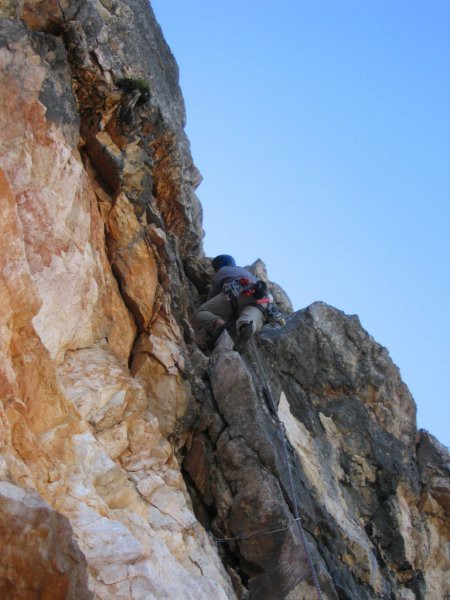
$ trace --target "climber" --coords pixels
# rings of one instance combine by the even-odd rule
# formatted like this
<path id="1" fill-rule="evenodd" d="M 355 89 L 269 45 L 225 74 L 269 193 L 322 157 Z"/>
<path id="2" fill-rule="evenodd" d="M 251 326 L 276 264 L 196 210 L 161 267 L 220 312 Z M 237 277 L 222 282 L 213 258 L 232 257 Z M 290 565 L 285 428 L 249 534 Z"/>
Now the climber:
<path id="1" fill-rule="evenodd" d="M 215 338 L 223 330 L 227 322 L 234 318 L 236 319 L 236 330 L 240 341 L 247 341 L 253 333 L 263 326 L 267 308 L 272 299 L 267 290 L 267 285 L 245 269 L 236 265 L 234 258 L 228 255 L 219 255 L 213 259 L 212 264 L 215 273 L 207 301 L 198 308 L 195 314 L 195 321 L 198 327 L 209 330 Z"/>

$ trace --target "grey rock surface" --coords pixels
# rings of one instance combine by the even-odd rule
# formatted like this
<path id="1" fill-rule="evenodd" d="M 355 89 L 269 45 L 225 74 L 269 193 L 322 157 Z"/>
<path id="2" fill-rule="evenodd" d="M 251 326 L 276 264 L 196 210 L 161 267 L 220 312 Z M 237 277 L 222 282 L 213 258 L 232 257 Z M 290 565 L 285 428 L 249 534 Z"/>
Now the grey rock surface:
<path id="1" fill-rule="evenodd" d="M 266 265 L 261 259 L 258 259 L 250 265 L 245 267 L 247 269 L 257 277 L 267 283 L 268 288 L 274 299 L 278 307 L 284 314 L 288 315 L 293 312 L 293 306 L 289 297 L 280 285 L 269 280 Z"/>
<path id="2" fill-rule="evenodd" d="M 289 473 L 283 454 L 278 429 L 267 408 L 263 387 L 269 387 L 285 429 L 290 449 L 290 465 L 307 541 L 315 564 L 324 597 L 353 599 L 396 598 L 437 598 L 446 593 L 445 552 L 429 536 L 436 523 L 448 523 L 448 452 L 429 436 L 422 432 L 416 453 L 415 404 L 386 350 L 365 332 L 356 316 L 348 316 L 324 303 L 316 303 L 290 317 L 284 328 L 264 327 L 241 356 L 233 350 L 231 339 L 224 332 L 210 358 L 209 379 L 212 393 L 204 403 L 195 438 L 185 461 L 199 515 L 219 538 L 234 538 L 285 523 L 285 530 L 226 543 L 224 559 L 238 573 L 253 598 L 312 598 L 316 596 L 293 521 L 293 499 L 289 486 Z M 423 504 L 429 494 L 429 507 L 424 513 Z"/>

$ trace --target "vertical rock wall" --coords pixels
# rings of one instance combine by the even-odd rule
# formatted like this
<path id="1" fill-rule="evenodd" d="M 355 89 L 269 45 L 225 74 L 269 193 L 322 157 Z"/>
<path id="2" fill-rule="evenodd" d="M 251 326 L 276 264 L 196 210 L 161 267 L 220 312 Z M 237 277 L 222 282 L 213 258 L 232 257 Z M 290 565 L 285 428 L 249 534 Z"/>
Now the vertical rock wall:
<path id="1" fill-rule="evenodd" d="M 292 315 L 281 329 L 266 326 L 242 354 L 235 351 L 230 337 L 223 333 L 210 359 L 207 376 L 212 388 L 203 404 L 197 428 L 183 463 L 189 475 L 199 517 L 219 538 L 229 540 L 222 555 L 250 591 L 251 599 L 287 597 L 291 600 L 316 598 L 316 591 L 294 520 L 296 503 L 302 519 L 309 552 L 313 558 L 323 598 L 361 600 L 397 598 L 404 600 L 445 598 L 449 591 L 449 562 L 447 541 L 449 532 L 449 453 L 430 434 L 415 431 L 415 404 L 386 350 L 364 332 L 357 317 L 350 317 L 320 302 Z M 282 423 L 282 433 L 271 413 L 266 391 L 278 407 L 278 418 Z M 289 455 L 286 461 L 281 438 L 288 439 Z M 289 471 L 293 477 L 294 493 L 291 488 Z"/>
<path id="2" fill-rule="evenodd" d="M 446 572 L 449 560 L 441 543 L 436 543 L 433 532 L 438 528 L 444 536 L 448 530 L 445 502 L 441 502 L 437 514 L 423 509 L 425 494 L 432 493 L 420 457 L 420 449 L 427 438 L 436 449 L 440 445 L 425 433 L 417 433 L 415 423 L 415 404 L 386 350 L 375 342 L 361 327 L 357 317 L 348 317 L 326 305 L 318 303 L 297 314 L 280 337 L 269 333 L 265 339 L 264 354 L 271 348 L 284 357 L 275 368 L 274 377 L 279 394 L 286 398 L 279 403 L 288 435 L 299 459 L 299 471 L 309 483 L 314 509 L 307 518 L 318 540 L 339 597 L 358 597 L 439 598 L 447 593 Z M 445 473 L 448 453 L 443 452 L 435 464 Z"/>
<path id="3" fill-rule="evenodd" d="M 266 328 L 256 340 L 260 362 L 251 351 L 238 355 L 226 333 L 212 354 L 198 346 L 190 323 L 192 312 L 206 290 L 210 268 L 202 253 L 201 208 L 194 192 L 201 179 L 193 164 L 184 130 L 185 115 L 176 65 L 146 0 L 0 1 L 0 179 L 2 235 L 0 245 L 0 598 L 110 599 L 313 598 L 315 594 L 294 524 L 293 507 L 279 433 L 267 409 L 261 387 L 264 372 L 289 438 L 290 463 L 308 541 L 325 598 L 442 599 L 448 590 L 448 454 L 429 434 L 416 432 L 414 403 L 387 354 L 361 328 L 358 321 L 320 303 L 292 315 L 284 329 Z M 291 304 L 280 287 L 271 287 L 288 313 Z M 217 543 L 204 527 L 220 538 L 240 538 Z M 266 278 L 264 266 L 255 262 L 254 268 Z M 184 456 L 184 480 L 179 469 Z"/>
<path id="4" fill-rule="evenodd" d="M 201 255 L 201 209 L 193 191 L 199 180 L 183 130 L 184 112 L 176 65 L 147 2 L 28 2 L 2 4 L 0 43 L 1 100 L 0 123 L 2 134 L 0 173 L 2 235 L 0 243 L 1 358 L 0 363 L 0 597 L 5 598 L 189 598 L 234 597 L 232 587 L 213 545 L 193 514 L 175 453 L 192 418 L 193 400 L 184 368 L 188 353 L 185 340 L 192 339 L 187 310 L 196 293 L 184 274 L 183 262 Z M 137 79 L 146 82 L 142 99 L 133 86 Z M 128 88 L 116 82 L 127 77 Z"/>

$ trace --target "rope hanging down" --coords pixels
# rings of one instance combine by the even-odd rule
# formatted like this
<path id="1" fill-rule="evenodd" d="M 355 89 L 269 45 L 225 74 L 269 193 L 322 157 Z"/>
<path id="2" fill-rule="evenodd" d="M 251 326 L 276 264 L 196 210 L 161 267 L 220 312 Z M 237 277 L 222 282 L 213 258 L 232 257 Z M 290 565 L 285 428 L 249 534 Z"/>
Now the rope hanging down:
<path id="1" fill-rule="evenodd" d="M 285 466 L 286 464 L 289 477 L 289 484 L 291 493 L 293 508 L 293 513 L 300 539 L 306 555 L 308 565 L 314 584 L 317 594 L 318 600 L 322 600 L 322 595 L 317 575 L 307 544 L 298 510 L 298 504 L 293 481 L 292 472 L 289 462 L 289 458 L 284 425 L 278 416 L 278 412 L 275 404 L 273 400 L 269 385 L 264 373 L 260 359 L 258 350 L 254 342 L 253 338 L 250 338 L 249 343 L 255 357 L 261 377 L 263 381 L 263 393 L 270 413 L 274 419 L 278 427 L 282 444 Z"/>

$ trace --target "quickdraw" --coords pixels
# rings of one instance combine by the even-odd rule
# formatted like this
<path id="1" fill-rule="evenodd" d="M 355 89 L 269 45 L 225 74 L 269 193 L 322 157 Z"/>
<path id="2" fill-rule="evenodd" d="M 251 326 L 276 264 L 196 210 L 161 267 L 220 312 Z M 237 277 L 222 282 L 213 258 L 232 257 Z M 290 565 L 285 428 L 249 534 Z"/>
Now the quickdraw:
<path id="1" fill-rule="evenodd" d="M 286 319 L 282 312 L 278 308 L 274 302 L 272 302 L 267 306 L 266 313 L 266 322 L 270 323 L 274 326 L 280 327 L 286 325 Z"/>

